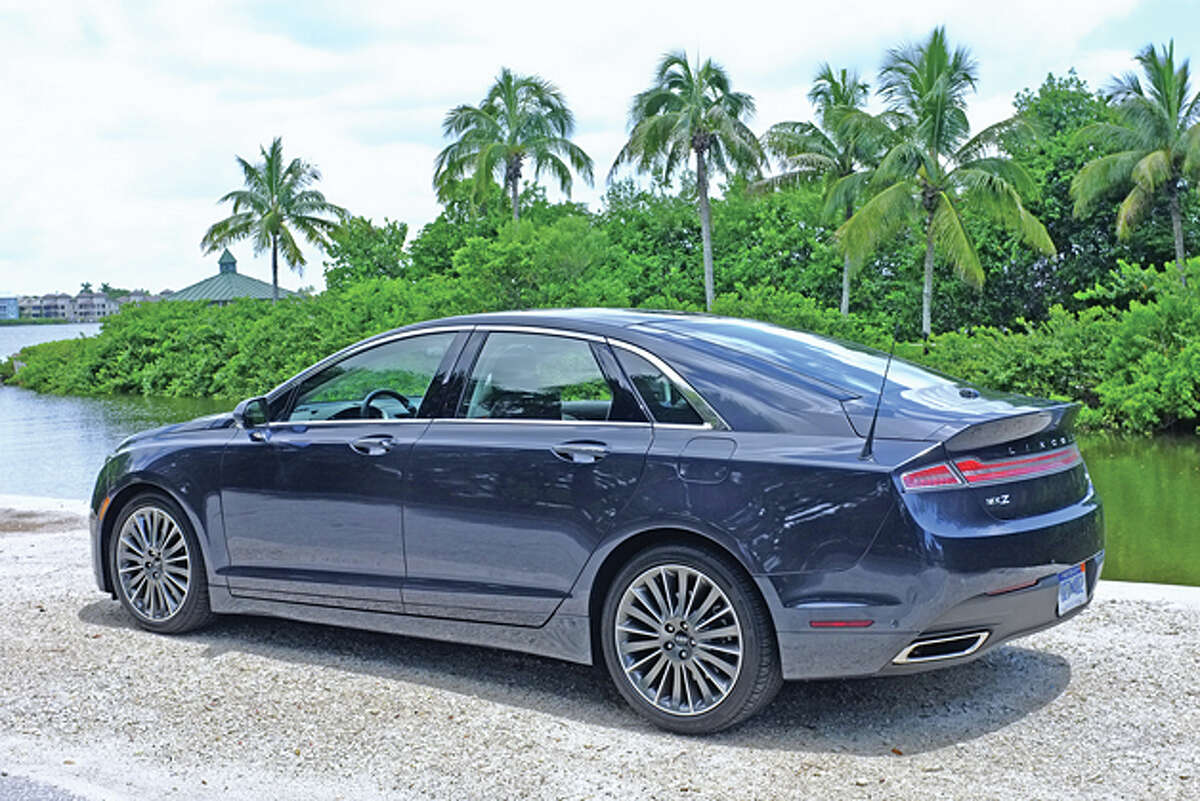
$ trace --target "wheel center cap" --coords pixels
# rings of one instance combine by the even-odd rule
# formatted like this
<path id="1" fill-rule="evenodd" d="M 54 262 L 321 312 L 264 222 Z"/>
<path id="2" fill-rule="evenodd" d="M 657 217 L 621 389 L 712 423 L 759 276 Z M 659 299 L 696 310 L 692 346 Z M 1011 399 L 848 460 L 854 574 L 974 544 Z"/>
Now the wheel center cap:
<path id="1" fill-rule="evenodd" d="M 681 646 L 685 646 L 688 644 L 689 640 L 688 636 L 681 632 L 675 634 L 673 639 L 676 644 Z"/>

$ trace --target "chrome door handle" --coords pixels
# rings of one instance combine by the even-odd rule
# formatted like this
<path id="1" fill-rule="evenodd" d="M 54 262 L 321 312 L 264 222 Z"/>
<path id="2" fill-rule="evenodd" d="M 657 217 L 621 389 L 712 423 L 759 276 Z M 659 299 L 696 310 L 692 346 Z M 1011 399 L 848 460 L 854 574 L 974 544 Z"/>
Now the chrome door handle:
<path id="1" fill-rule="evenodd" d="M 565 442 L 552 447 L 552 452 L 561 459 L 577 464 L 589 464 L 594 463 L 610 454 L 610 449 L 606 444 L 597 442 Z"/>
<path id="2" fill-rule="evenodd" d="M 348 446 L 357 453 L 368 456 L 381 456 L 389 452 L 395 446 L 394 438 L 390 435 L 368 435 L 353 441 Z"/>

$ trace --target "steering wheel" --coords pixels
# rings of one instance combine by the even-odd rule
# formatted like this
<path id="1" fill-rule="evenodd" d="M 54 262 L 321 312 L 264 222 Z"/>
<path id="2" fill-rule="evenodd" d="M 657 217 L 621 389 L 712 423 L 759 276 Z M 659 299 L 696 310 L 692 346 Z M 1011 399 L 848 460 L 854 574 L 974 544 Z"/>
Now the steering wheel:
<path id="1" fill-rule="evenodd" d="M 401 403 L 409 414 L 414 417 L 417 415 L 417 410 L 406 396 L 396 391 L 386 388 L 378 388 L 368 393 L 361 403 L 360 410 L 360 419 L 369 419 L 372 408 L 371 404 L 377 397 L 384 396 L 392 397 Z M 375 409 L 377 412 L 386 417 L 386 414 L 381 410 Z"/>

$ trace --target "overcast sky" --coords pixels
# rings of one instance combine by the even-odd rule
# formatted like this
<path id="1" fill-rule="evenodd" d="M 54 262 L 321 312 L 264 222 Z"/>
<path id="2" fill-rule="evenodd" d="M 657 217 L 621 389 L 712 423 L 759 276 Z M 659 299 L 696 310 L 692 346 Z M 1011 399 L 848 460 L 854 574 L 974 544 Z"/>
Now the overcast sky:
<path id="1" fill-rule="evenodd" d="M 0 292 L 77 291 L 82 281 L 151 289 L 180 288 L 217 272 L 216 255 L 203 256 L 198 244 L 207 226 L 227 213 L 215 200 L 242 182 L 234 154 L 256 161 L 259 147 L 282 135 L 286 156 L 300 156 L 321 168 L 326 197 L 360 215 L 406 221 L 412 234 L 439 212 L 430 184 L 443 114 L 455 103 L 478 102 L 501 65 L 540 75 L 560 85 L 578 118 L 577 142 L 593 157 L 601 180 L 623 142 L 629 97 L 646 86 L 659 54 L 678 47 L 724 63 L 737 89 L 752 93 L 758 102 L 757 132 L 780 120 L 811 118 L 805 95 L 819 62 L 857 68 L 873 81 L 885 49 L 924 36 L 934 25 L 945 24 L 952 43 L 970 46 L 979 63 L 979 87 L 969 111 L 976 128 L 1009 115 L 1014 92 L 1074 67 L 1093 88 L 1104 85 L 1142 45 L 1174 37 L 1183 56 L 1200 54 L 1200 15 L 1190 0 L 1051 0 L 835 2 L 635 3 L 552 3 L 248 2 L 0 2 Z M 303 278 L 281 268 L 282 286 L 322 285 L 322 254 L 310 248 Z M 249 243 L 232 247 L 241 271 L 269 281 L 269 255 L 254 256 Z M 578 184 L 574 198 L 596 205 L 603 189 Z"/>

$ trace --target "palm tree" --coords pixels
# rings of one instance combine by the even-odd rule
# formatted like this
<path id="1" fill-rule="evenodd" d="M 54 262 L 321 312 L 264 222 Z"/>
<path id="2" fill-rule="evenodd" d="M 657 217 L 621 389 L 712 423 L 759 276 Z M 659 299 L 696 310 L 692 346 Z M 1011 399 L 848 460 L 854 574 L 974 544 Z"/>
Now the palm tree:
<path id="1" fill-rule="evenodd" d="M 807 99 L 817 108 L 819 124 L 804 122 L 780 122 L 769 128 L 762 140 L 765 150 L 779 161 L 784 172 L 758 183 L 758 188 L 776 188 L 812 180 L 823 180 L 826 184 L 824 218 L 838 225 L 852 217 L 856 204 L 865 193 L 872 169 L 877 163 L 891 130 L 886 124 L 884 114 L 876 118 L 863 111 L 869 88 L 856 72 L 843 69 L 836 72 L 827 63 L 820 66 Z M 852 266 L 848 253 L 844 255 L 840 310 L 844 316 L 849 312 L 849 291 Z"/>
<path id="2" fill-rule="evenodd" d="M 701 225 L 706 307 L 711 310 L 714 297 L 709 171 L 726 172 L 732 169 L 756 172 L 764 159 L 761 145 L 745 123 L 754 113 L 754 101 L 749 94 L 732 91 L 728 75 L 722 66 L 710 59 L 695 65 L 690 63 L 685 52 L 675 50 L 664 55 L 657 66 L 651 87 L 633 97 L 629 115 L 629 138 L 619 153 L 609 173 L 609 181 L 622 163 L 633 163 L 642 172 L 661 168 L 663 178 L 669 180 L 677 168 L 695 154 L 698 207 Z"/>
<path id="3" fill-rule="evenodd" d="M 325 248 L 329 234 L 347 214 L 344 209 L 328 202 L 322 193 L 310 187 L 321 178 L 317 168 L 297 158 L 285 164 L 280 137 L 276 137 L 268 150 L 260 146 L 261 164 L 252 164 L 240 157 L 236 157 L 244 177 L 244 188 L 227 193 L 218 202 L 232 202 L 232 215 L 210 226 L 200 245 L 206 254 L 243 239 L 251 238 L 256 255 L 270 248 L 272 261 L 273 302 L 278 300 L 278 258 L 281 252 L 287 265 L 300 275 L 306 262 L 292 230 L 298 231 L 310 244 Z"/>
<path id="4" fill-rule="evenodd" d="M 1025 207 L 1021 196 L 1030 196 L 1036 187 L 1024 169 L 1000 153 L 1001 139 L 1031 135 L 1030 125 L 1019 116 L 994 124 L 971 138 L 965 109 L 967 92 L 974 89 L 977 67 L 968 50 L 960 47 L 951 52 L 943 28 L 936 28 L 924 43 L 907 45 L 889 51 L 880 74 L 880 93 L 896 119 L 896 140 L 883 157 L 872 179 L 873 196 L 837 231 L 852 264 L 860 265 L 899 231 L 919 226 L 925 238 L 922 332 L 927 339 L 931 332 L 932 283 L 935 251 L 939 251 L 963 280 L 976 287 L 982 284 L 985 274 L 961 214 L 964 207 L 979 211 L 1044 254 L 1056 253 L 1045 227 Z"/>
<path id="5" fill-rule="evenodd" d="M 1115 190 L 1128 191 L 1118 210 L 1117 237 L 1126 238 L 1162 194 L 1166 197 L 1173 228 L 1176 264 L 1185 285 L 1185 251 L 1180 196 L 1189 181 L 1200 180 L 1200 93 L 1191 92 L 1188 60 L 1175 67 L 1173 40 L 1159 51 L 1149 44 L 1135 56 L 1145 77 L 1146 85 L 1132 71 L 1116 78 L 1107 93 L 1116 113 L 1116 122 L 1094 124 L 1080 131 L 1080 136 L 1098 145 L 1114 147 L 1119 151 L 1087 163 L 1072 182 L 1071 191 L 1075 201 L 1075 215 L 1082 216 L 1098 201 Z"/>
<path id="6" fill-rule="evenodd" d="M 449 110 L 443 122 L 443 136 L 457 138 L 440 152 L 435 160 L 434 186 L 441 201 L 450 195 L 457 182 L 467 176 L 473 176 L 473 199 L 478 202 L 495 179 L 503 175 L 503 186 L 510 195 L 514 222 L 519 221 L 519 186 L 524 163 L 528 159 L 532 161 L 536 179 L 546 172 L 552 173 L 564 194 L 570 195 L 573 169 L 591 186 L 593 162 L 588 155 L 570 140 L 575 128 L 574 116 L 557 86 L 536 75 L 518 75 L 503 67 L 479 106 L 461 105 Z"/>

